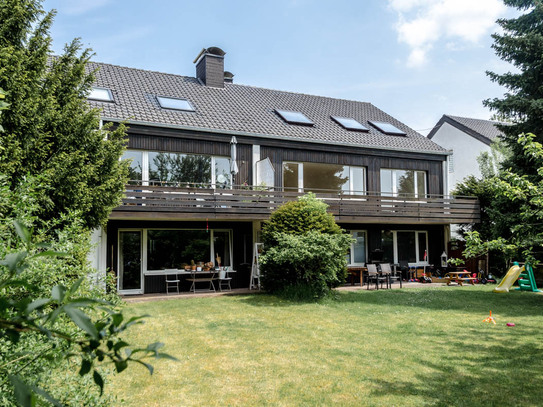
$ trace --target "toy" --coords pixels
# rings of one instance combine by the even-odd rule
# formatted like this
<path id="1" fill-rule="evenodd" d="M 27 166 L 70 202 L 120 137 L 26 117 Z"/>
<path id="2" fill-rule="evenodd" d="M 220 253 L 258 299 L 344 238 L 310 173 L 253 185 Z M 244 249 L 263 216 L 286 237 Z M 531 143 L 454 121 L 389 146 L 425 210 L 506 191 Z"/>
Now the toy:
<path id="1" fill-rule="evenodd" d="M 483 322 L 494 323 L 492 324 L 496 325 L 496 321 L 495 320 L 493 316 L 492 318 L 492 312 L 490 309 L 490 316 L 483 320 Z"/>
<path id="2" fill-rule="evenodd" d="M 507 323 L 506 325 L 509 327 L 513 327 L 516 325 L 513 323 Z"/>
<path id="3" fill-rule="evenodd" d="M 508 292 L 512 285 L 518 280 L 519 286 L 516 290 L 539 292 L 536 286 L 532 266 L 528 263 L 521 267 L 518 262 L 514 262 L 512 267 L 510 268 L 505 276 L 497 287 L 492 291 L 497 292 Z"/>

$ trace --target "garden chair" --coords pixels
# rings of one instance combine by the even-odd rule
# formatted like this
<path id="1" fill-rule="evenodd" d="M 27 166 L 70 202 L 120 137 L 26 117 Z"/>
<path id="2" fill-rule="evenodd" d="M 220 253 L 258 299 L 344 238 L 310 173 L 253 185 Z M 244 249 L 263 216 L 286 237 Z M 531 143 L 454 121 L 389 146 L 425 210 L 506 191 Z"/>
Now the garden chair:
<path id="1" fill-rule="evenodd" d="M 367 268 L 367 282 L 368 286 L 367 288 L 369 291 L 369 286 L 372 281 L 375 281 L 376 287 L 376 289 L 380 288 L 378 286 L 379 282 L 381 282 L 381 289 L 383 281 L 385 281 L 386 277 L 384 278 L 382 277 L 377 269 L 377 265 L 368 263 L 366 266 Z"/>
<path id="2" fill-rule="evenodd" d="M 166 288 L 167 294 L 169 294 L 171 289 L 175 289 L 178 295 L 179 293 L 179 283 L 180 281 L 177 275 L 178 274 L 167 274 L 165 279 L 166 283 Z"/>
<path id="3" fill-rule="evenodd" d="M 388 281 L 390 285 L 390 289 L 391 288 L 392 280 L 398 280 L 400 284 L 400 289 L 402 286 L 402 279 L 401 270 L 399 273 L 396 270 L 392 271 L 390 263 L 384 263 L 380 265 L 382 274 L 388 276 Z"/>
<path id="4" fill-rule="evenodd" d="M 228 273 L 227 266 L 219 271 L 219 275 L 218 279 L 219 283 L 219 290 L 223 292 L 223 288 L 225 288 L 225 290 L 231 291 L 231 285 L 230 283 L 232 279 L 231 277 L 228 277 Z"/>

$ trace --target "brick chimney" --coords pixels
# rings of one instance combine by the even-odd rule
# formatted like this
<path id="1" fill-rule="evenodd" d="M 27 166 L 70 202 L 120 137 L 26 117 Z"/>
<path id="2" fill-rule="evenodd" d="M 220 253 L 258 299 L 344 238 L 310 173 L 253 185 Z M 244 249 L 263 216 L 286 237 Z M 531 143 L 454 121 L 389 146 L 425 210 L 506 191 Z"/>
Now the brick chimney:
<path id="1" fill-rule="evenodd" d="M 207 86 L 219 88 L 224 88 L 225 77 L 224 66 L 224 58 L 225 52 L 217 47 L 210 47 L 201 51 L 194 61 L 196 65 L 196 76 L 200 81 Z"/>

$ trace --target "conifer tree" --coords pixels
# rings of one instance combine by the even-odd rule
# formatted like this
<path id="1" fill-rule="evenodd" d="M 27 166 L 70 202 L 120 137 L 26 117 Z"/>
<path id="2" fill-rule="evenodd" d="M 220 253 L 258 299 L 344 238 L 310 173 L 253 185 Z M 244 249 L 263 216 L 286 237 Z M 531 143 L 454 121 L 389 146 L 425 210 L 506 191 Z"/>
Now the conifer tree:
<path id="1" fill-rule="evenodd" d="M 505 87 L 507 91 L 502 98 L 487 99 L 484 104 L 500 116 L 506 118 L 511 124 L 498 126 L 505 134 L 504 138 L 506 145 L 511 149 L 512 154 L 504 163 L 505 168 L 512 167 L 515 173 L 528 175 L 532 177 L 536 176 L 537 170 L 530 161 L 526 159 L 522 153 L 522 146 L 517 142 L 519 134 L 526 133 L 533 133 L 536 137 L 535 141 L 543 142 L 543 3 L 539 0 L 504 0 L 505 4 L 525 13 L 515 18 L 505 19 L 499 19 L 498 23 L 503 29 L 503 33 L 493 33 L 494 42 L 493 47 L 500 58 L 514 65 L 515 71 L 502 74 L 487 72 L 491 80 Z"/>
<path id="2" fill-rule="evenodd" d="M 83 50 L 79 41 L 75 40 L 65 46 L 64 54 L 55 57 L 51 55 L 51 38 L 49 32 L 54 16 L 54 12 L 44 13 L 40 0 L 0 0 L 0 86 L 6 93 L 10 106 L 0 117 L 0 125 L 5 129 L 0 139 L 0 173 L 9 179 L 14 189 L 22 179 L 28 176 L 40 176 L 43 183 L 41 194 L 39 219 L 43 221 L 60 218 L 63 214 L 76 213 L 82 218 L 85 227 L 93 228 L 105 222 L 111 209 L 118 205 L 128 172 L 127 164 L 119 161 L 125 145 L 125 132 L 122 126 L 115 130 L 100 129 L 99 111 L 90 109 L 86 101 L 93 79 L 93 73 L 88 71 L 86 65 L 92 55 L 89 49 Z"/>

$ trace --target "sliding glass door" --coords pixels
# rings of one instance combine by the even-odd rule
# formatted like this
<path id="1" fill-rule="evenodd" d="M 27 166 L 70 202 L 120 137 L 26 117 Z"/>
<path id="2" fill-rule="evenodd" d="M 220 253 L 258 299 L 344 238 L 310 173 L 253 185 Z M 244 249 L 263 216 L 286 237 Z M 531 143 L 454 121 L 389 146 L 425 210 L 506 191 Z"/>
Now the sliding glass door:
<path id="1" fill-rule="evenodd" d="M 397 264 L 418 263 L 427 261 L 428 257 L 428 235 L 427 231 L 396 231 L 384 230 L 381 234 L 381 248 L 384 253 L 384 260 L 390 262 Z"/>
<path id="2" fill-rule="evenodd" d="M 119 236 L 118 286 L 118 290 L 120 294 L 143 294 L 142 263 L 142 230 L 132 230 L 130 231 L 120 231 Z"/>

